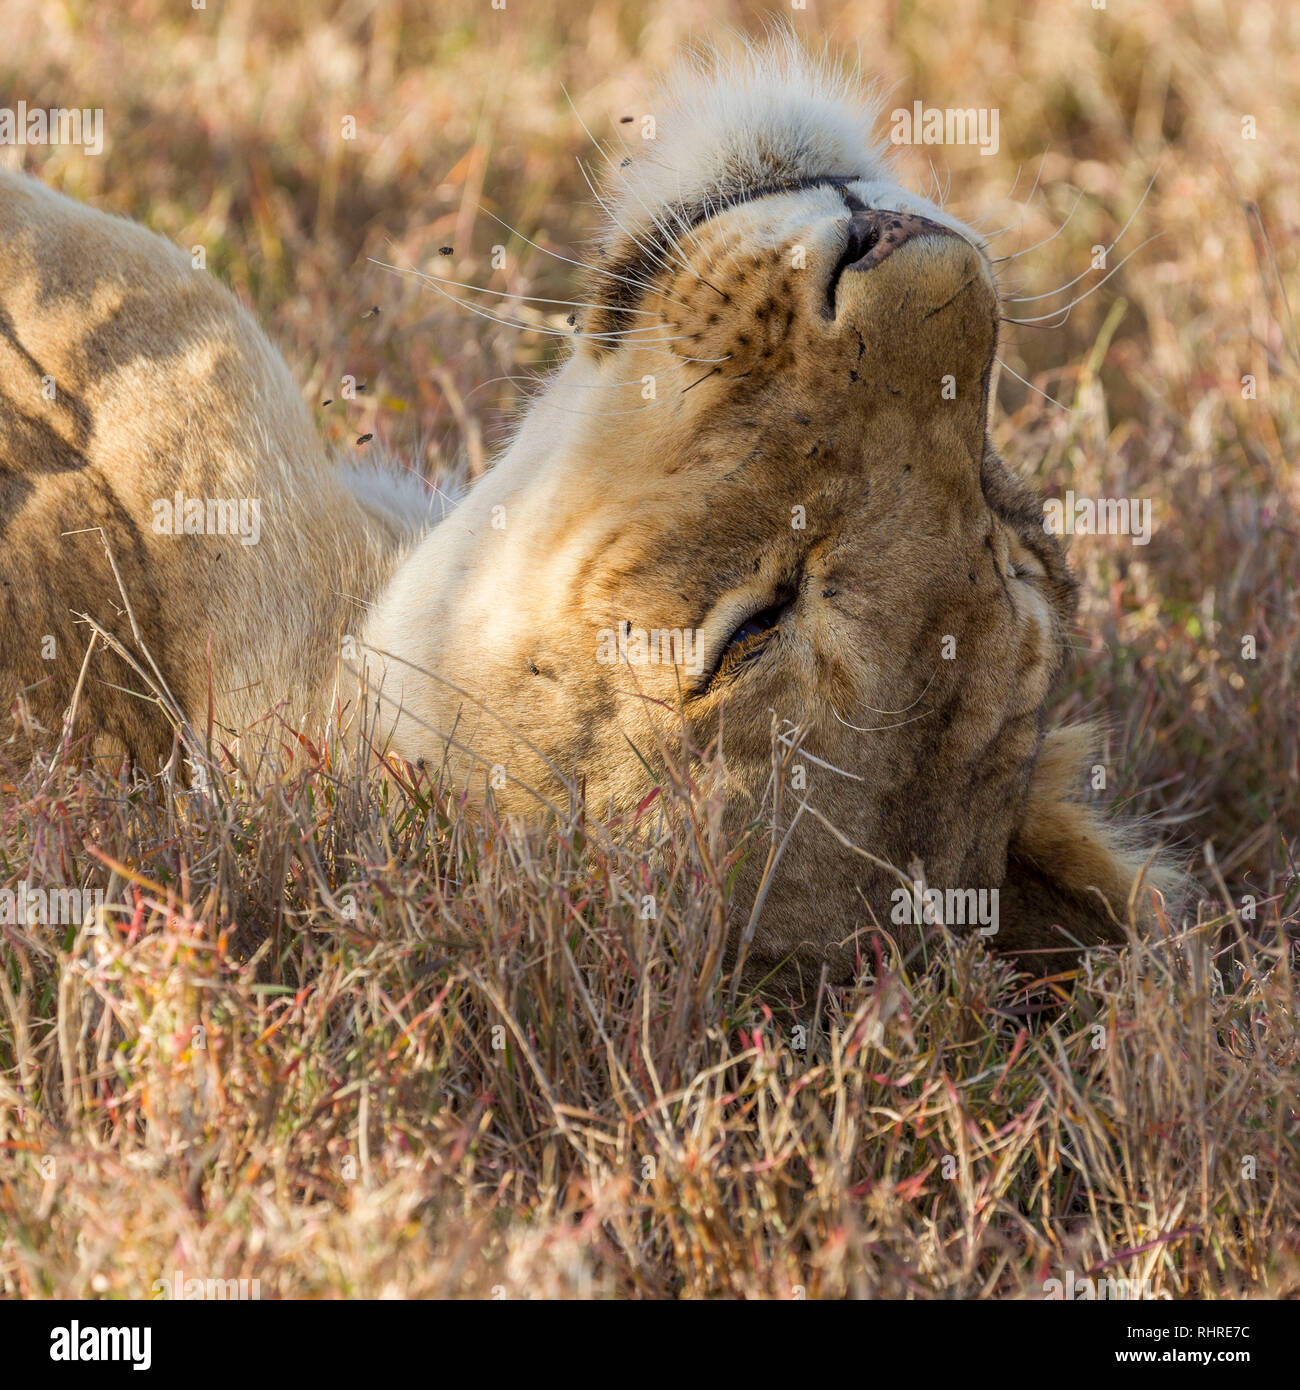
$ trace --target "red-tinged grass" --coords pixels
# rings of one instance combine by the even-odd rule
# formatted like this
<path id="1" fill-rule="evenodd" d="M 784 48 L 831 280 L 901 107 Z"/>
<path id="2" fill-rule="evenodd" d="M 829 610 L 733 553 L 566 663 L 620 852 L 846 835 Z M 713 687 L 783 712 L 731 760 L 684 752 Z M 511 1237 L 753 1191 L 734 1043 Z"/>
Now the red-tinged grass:
<path id="1" fill-rule="evenodd" d="M 107 906 L 81 926 L 5 925 L 7 967 L 0 979 L 0 1286 L 13 1295 L 148 1297 L 158 1278 L 258 1279 L 262 1295 L 935 1296 L 1041 1297 L 1050 1278 L 1135 1280 L 1151 1297 L 1300 1293 L 1296 980 L 1277 909 L 1266 912 L 1250 942 L 1219 919 L 1090 960 L 1035 992 L 974 942 L 936 941 L 926 969 L 869 937 L 863 981 L 792 1013 L 781 998 L 732 991 L 715 951 L 727 854 L 711 832 L 712 810 L 666 786 L 660 796 L 679 811 L 606 836 L 576 814 L 545 833 L 468 820 L 422 785 L 318 773 L 260 791 L 220 777 L 215 793 L 128 794 L 98 773 L 57 770 L 42 791 L 35 773 L 7 795 L 3 857 L 28 856 L 31 879 L 103 883 Z"/>
<path id="2" fill-rule="evenodd" d="M 732 846 L 658 813 L 682 800 L 673 787 L 612 840 L 578 817 L 537 834 L 470 820 L 427 787 L 318 772 L 281 787 L 216 778 L 216 801 L 161 783 L 128 789 L 69 760 L 0 773 L 0 883 L 84 884 L 106 893 L 101 929 L 0 925 L 0 1288 L 18 1296 L 149 1295 L 156 1278 L 258 1278 L 262 1295 L 1041 1296 L 1049 1279 L 1123 1278 L 1176 1298 L 1300 1293 L 1300 1130 L 1294 941 L 1300 898 L 1300 528 L 1296 513 L 1300 96 L 1295 9 L 1281 0 L 1137 7 L 932 0 L 899 8 L 852 0 L 771 13 L 872 62 L 896 105 L 997 106 L 1001 148 L 902 151 L 921 184 L 932 154 L 954 211 L 997 229 L 1003 276 L 1009 294 L 1038 295 L 1071 281 L 1149 195 L 1107 266 L 1147 236 L 1157 238 L 1060 323 L 1006 328 L 992 432 L 1005 454 L 1051 493 L 1151 498 L 1152 543 L 1078 536 L 1070 548 L 1086 594 L 1058 712 L 1109 721 L 1102 795 L 1165 827 L 1213 895 L 1201 918 L 1055 981 L 1053 1010 L 977 944 L 941 943 L 924 970 L 866 942 L 863 980 L 801 1012 L 733 990 L 715 964 Z M 563 89 L 602 139 L 646 106 L 644 82 L 680 42 L 763 16 L 731 0 L 522 5 L 261 3 L 190 10 L 148 0 L 113 7 L 6 0 L 0 104 L 103 106 L 109 141 L 97 160 L 67 149 L 0 151 L 59 187 L 205 251 L 282 347 L 336 445 L 370 432 L 433 477 L 482 470 L 551 339 L 498 327 L 371 263 L 371 256 L 511 292 L 566 298 L 573 268 L 522 240 L 579 259 L 596 217 L 574 157 L 593 155 Z M 1019 303 L 1022 318 L 1068 302 L 1066 294 Z M 352 402 L 339 389 L 345 372 L 368 387 Z"/>

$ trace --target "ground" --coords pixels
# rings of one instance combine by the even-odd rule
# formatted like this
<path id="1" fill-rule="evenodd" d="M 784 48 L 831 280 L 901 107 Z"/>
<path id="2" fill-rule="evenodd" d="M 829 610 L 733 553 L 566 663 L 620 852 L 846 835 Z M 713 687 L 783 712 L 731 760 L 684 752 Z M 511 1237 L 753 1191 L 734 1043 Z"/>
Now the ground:
<path id="1" fill-rule="evenodd" d="M 373 262 L 434 266 L 453 280 L 559 299 L 596 219 L 577 160 L 594 159 L 581 119 L 603 139 L 646 110 L 646 80 L 684 42 L 778 18 L 880 76 L 886 105 L 996 108 L 999 148 L 904 147 L 905 167 L 996 238 L 1010 307 L 1001 354 L 994 440 L 1050 494 L 1151 499 L 1152 538 L 1075 536 L 1070 552 L 1085 594 L 1058 713 L 1108 722 L 1100 794 L 1161 828 L 1210 894 L 1198 924 L 1090 961 L 1036 992 L 977 944 L 941 943 L 928 961 L 871 960 L 862 983 L 797 1014 L 718 980 L 717 949 L 734 846 L 717 843 L 704 806 L 695 825 L 668 832 L 647 808 L 645 846 L 593 851 L 582 818 L 526 842 L 421 790 L 314 773 L 278 789 L 129 790 L 65 757 L 0 777 L 0 883 L 80 883 L 105 895 L 89 926 L 0 923 L 0 1291 L 11 1296 L 153 1296 L 155 1280 L 247 1279 L 269 1295 L 1046 1296 L 1053 1280 L 1125 1279 L 1124 1291 L 1172 1297 L 1300 1293 L 1300 1082 L 1294 942 L 1300 898 L 1300 568 L 1296 300 L 1300 189 L 1300 16 L 1288 5 L 979 4 L 974 0 L 757 6 L 682 0 L 352 4 L 6 1 L 0 105 L 103 107 L 105 149 L 0 148 L 0 157 L 97 206 L 130 215 L 205 256 L 280 344 L 330 440 L 350 450 L 371 434 L 434 478 L 482 470 L 553 338 L 500 326 Z M 1105 268 L 1137 254 L 1064 318 L 1056 312 L 1101 275 L 1078 276 L 1133 218 Z M 565 317 L 512 304 L 516 318 L 557 329 Z"/>

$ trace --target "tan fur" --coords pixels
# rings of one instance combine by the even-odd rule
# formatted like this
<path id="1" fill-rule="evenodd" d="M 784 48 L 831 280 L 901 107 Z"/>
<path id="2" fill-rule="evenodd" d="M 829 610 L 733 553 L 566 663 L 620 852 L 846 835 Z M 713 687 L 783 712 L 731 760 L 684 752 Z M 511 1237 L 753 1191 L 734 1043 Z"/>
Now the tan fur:
<path id="1" fill-rule="evenodd" d="M 358 600 L 375 603 L 363 643 L 393 749 L 511 810 L 534 815 L 580 778 L 594 813 L 627 813 L 645 797 L 654 768 L 721 742 L 729 824 L 761 827 L 737 880 L 736 940 L 746 926 L 773 845 L 780 847 L 747 959 L 757 974 L 848 977 L 876 926 L 914 947 L 919 928 L 890 921 L 900 871 L 933 886 L 1001 891 L 1000 946 L 1019 951 L 1122 940 L 1130 889 L 1143 858 L 1082 802 L 1087 735 L 1043 728 L 1045 705 L 1074 609 L 1074 585 L 1033 493 L 1004 467 L 984 432 L 1000 305 L 987 258 L 976 239 L 932 206 L 886 182 L 871 150 L 855 156 L 848 119 L 815 142 L 816 106 L 766 133 L 752 129 L 771 71 L 750 75 L 747 128 L 729 133 L 726 101 L 713 102 L 717 137 L 693 136 L 707 165 L 673 208 L 642 218 L 657 173 L 629 186 L 585 290 L 584 336 L 495 467 L 449 517 L 415 544 L 423 519 L 414 499 L 373 502 L 374 490 L 324 455 L 283 363 L 225 290 L 154 236 L 11 176 L 0 176 L 0 518 L 6 548 L 0 588 L 0 677 L 54 730 L 80 667 L 88 613 L 134 649 L 99 537 L 64 533 L 102 527 L 153 656 L 186 716 L 201 729 L 212 697 L 217 725 L 233 737 L 277 706 L 288 720 L 323 714 L 342 635 L 360 630 Z M 154 706 L 116 691 L 143 685 L 115 659 L 98 659 L 83 707 L 87 724 L 109 748 L 149 761 L 167 755 L 173 734 Z M 640 666 L 599 660 L 600 634 L 620 627 L 697 632 L 710 671 L 739 622 L 777 601 L 781 619 L 708 684 L 681 659 Z M 152 535 L 150 506 L 174 493 L 262 499 L 262 540 Z M 832 283 L 855 206 L 887 211 L 893 253 Z M 807 780 L 771 807 L 774 722 Z M 57 659 L 41 659 L 43 633 L 56 635 Z M 777 186 L 747 196 L 766 168 Z"/>
<path id="2" fill-rule="evenodd" d="M 8 702 L 21 689 L 42 725 L 55 731 L 92 633 L 77 617 L 86 614 L 125 643 L 148 670 L 124 612 L 123 587 L 167 687 L 200 730 L 206 729 L 210 682 L 218 741 L 226 741 L 284 700 L 297 712 L 317 694 L 339 632 L 360 627 L 356 596 L 374 594 L 397 559 L 399 543 L 419 528 L 364 509 L 326 458 L 284 363 L 231 295 L 180 251 L 130 223 L 81 207 L 21 175 L 0 174 L 0 544 L 0 650 Z M 172 727 L 128 666 L 106 651 L 91 671 L 87 715 L 101 753 L 133 755 L 152 768 L 172 750 Z M 258 500 L 262 535 L 254 547 L 229 536 L 153 534 L 153 502 L 180 492 L 185 497 Z M 120 587 L 106 556 L 105 541 L 122 576 Z M 113 685 L 143 692 L 140 698 L 123 697 Z M 43 654 L 44 639 L 53 638 L 53 660 Z"/>

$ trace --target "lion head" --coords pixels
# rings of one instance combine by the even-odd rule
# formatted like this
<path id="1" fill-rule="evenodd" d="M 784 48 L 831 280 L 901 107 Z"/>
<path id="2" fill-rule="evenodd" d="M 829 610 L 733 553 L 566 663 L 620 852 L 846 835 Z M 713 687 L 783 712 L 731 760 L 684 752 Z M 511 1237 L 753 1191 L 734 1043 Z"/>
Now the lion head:
<path id="1" fill-rule="evenodd" d="M 395 717 L 392 749 L 414 762 L 450 767 L 472 791 L 494 784 L 498 803 L 524 812 L 554 797 L 565 778 L 581 778 L 592 811 L 626 811 L 641 803 L 665 759 L 714 747 L 731 819 L 765 827 L 737 887 L 737 931 L 755 968 L 849 973 L 873 924 L 914 945 L 924 918 L 898 909 L 900 885 L 999 892 L 993 943 L 1019 949 L 1119 939 L 1137 859 L 1080 802 L 1084 734 L 1045 728 L 1045 708 L 1075 605 L 1074 583 L 1035 493 L 1005 467 L 985 431 L 1000 312 L 991 259 L 975 232 L 895 181 L 871 132 L 873 110 L 844 86 L 780 45 L 677 78 L 655 110 L 655 138 L 611 166 L 600 250 L 583 283 L 572 348 L 494 468 L 404 562 L 367 631 Z"/>

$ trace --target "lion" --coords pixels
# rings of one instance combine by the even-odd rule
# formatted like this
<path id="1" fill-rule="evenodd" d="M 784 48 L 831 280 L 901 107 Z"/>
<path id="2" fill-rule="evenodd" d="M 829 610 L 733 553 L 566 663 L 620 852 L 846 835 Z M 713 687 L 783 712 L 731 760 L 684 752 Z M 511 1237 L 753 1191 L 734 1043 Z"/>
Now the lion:
<path id="1" fill-rule="evenodd" d="M 872 930 L 913 951 L 954 899 L 995 948 L 1022 954 L 1116 943 L 1151 911 L 1142 876 L 1175 906 L 1179 879 L 1136 834 L 1103 818 L 1083 794 L 1093 732 L 1051 725 L 1046 711 L 1076 605 L 1076 586 L 1035 490 L 1000 459 L 986 430 L 1001 303 L 990 255 L 976 232 L 895 179 L 870 100 L 828 66 L 781 42 L 682 69 L 656 103 L 656 138 L 609 167 L 598 250 L 582 281 L 572 341 L 495 464 L 443 518 L 433 517 L 428 486 L 408 471 L 329 457 L 284 363 L 237 301 L 189 257 L 137 225 L 84 208 L 23 176 L 0 175 L 0 401 L 0 678 L 36 737 L 56 731 L 71 703 L 99 746 L 153 768 L 175 752 L 176 715 L 228 738 L 278 719 L 337 723 L 359 697 L 375 703 L 382 749 L 515 816 L 545 816 L 576 785 L 596 815 L 629 816 L 672 766 L 724 801 L 730 826 L 757 828 L 735 884 L 731 953 L 764 977 L 852 979 Z"/>

